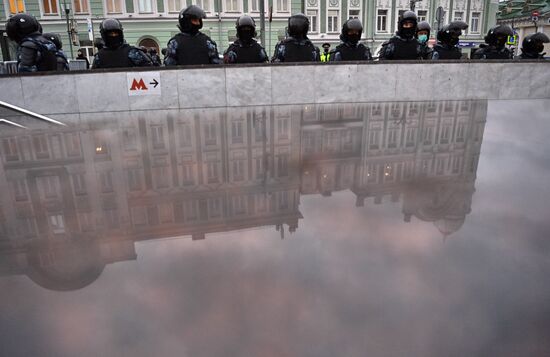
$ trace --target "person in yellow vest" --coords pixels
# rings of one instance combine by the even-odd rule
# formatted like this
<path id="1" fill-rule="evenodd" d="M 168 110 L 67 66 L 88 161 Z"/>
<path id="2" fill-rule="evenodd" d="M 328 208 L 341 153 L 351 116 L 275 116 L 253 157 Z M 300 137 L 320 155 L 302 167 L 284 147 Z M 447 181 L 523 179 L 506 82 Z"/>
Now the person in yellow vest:
<path id="1" fill-rule="evenodd" d="M 329 52 L 331 45 L 328 43 L 323 43 L 322 46 L 324 51 L 321 53 L 320 58 L 321 62 L 329 62 L 330 58 L 330 52 Z"/>

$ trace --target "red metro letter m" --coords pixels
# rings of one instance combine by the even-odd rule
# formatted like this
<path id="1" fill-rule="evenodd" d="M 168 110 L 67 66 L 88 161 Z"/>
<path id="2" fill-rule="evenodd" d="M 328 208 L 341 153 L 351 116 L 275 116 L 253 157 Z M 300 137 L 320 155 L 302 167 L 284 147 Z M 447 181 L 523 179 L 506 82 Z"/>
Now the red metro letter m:
<path id="1" fill-rule="evenodd" d="M 133 79 L 132 85 L 130 89 L 131 90 L 148 90 L 148 89 L 145 84 L 142 78 L 141 80 L 140 78 L 139 82 L 135 79 Z"/>

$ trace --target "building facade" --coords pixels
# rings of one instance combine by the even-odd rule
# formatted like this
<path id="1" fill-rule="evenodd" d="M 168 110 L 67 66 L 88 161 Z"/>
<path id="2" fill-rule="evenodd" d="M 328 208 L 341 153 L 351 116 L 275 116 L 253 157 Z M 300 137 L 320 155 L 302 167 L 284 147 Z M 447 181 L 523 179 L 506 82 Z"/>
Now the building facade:
<path id="1" fill-rule="evenodd" d="M 515 31 L 518 37 L 518 41 L 516 54 L 520 54 L 521 43 L 526 36 L 537 32 L 541 32 L 550 36 L 550 0 L 539 1 L 531 0 L 509 0 L 504 2 L 500 3 L 497 21 L 500 24 L 506 24 L 511 26 Z M 550 53 L 550 44 L 545 44 L 545 52 Z M 533 13 L 538 13 L 537 18 L 537 22 L 533 21 Z"/>
<path id="2" fill-rule="evenodd" d="M 192 3 L 201 6 L 207 13 L 208 17 L 204 22 L 203 31 L 217 42 L 220 52 L 224 51 L 236 37 L 235 22 L 240 15 L 247 13 L 254 17 L 259 29 L 259 0 L 1 0 L 0 13 L 0 22 L 4 22 L 10 15 L 20 12 L 27 12 L 36 16 L 41 22 L 45 31 L 60 33 L 65 45 L 65 51 L 69 52 L 69 28 L 76 29 L 72 39 L 76 47 L 92 48 L 88 33 L 88 18 L 93 22 L 93 36 L 99 37 L 98 30 L 99 23 L 105 18 L 114 17 L 120 19 L 124 26 L 126 39 L 130 44 L 151 47 L 163 48 L 171 37 L 177 33 L 177 18 L 179 10 L 184 6 Z M 310 37 L 315 44 L 320 45 L 326 42 L 336 45 L 339 41 L 339 35 L 343 22 L 350 18 L 360 18 L 364 25 L 363 41 L 374 50 L 396 31 L 398 15 L 410 8 L 409 0 L 265 0 L 266 15 L 272 8 L 272 23 L 266 18 L 265 41 L 264 45 L 270 55 L 277 41 L 284 38 L 287 19 L 291 14 L 302 12 L 310 18 Z M 423 0 L 416 3 L 416 10 L 420 21 L 427 21 L 436 29 L 436 9 L 441 6 L 444 10 L 444 23 L 454 20 L 463 20 L 470 25 L 463 39 L 464 48 L 472 47 L 481 42 L 488 28 L 495 23 L 498 4 L 495 0 Z M 65 15 L 65 9 L 69 9 L 69 25 Z M 436 36 L 433 30 L 432 37 Z"/>
<path id="3" fill-rule="evenodd" d="M 0 238 L 0 275 L 26 274 L 38 284 L 56 290 L 71 290 L 93 282 L 107 264 L 136 258 L 134 243 L 138 241 L 185 236 L 197 241 L 220 232 L 270 228 L 282 234 L 297 232 L 302 215 L 299 209 L 302 195 L 330 196 L 334 192 L 348 190 L 354 193 L 357 207 L 362 207 L 369 198 L 377 205 L 386 200 L 401 201 L 403 220 L 408 223 L 413 217 L 434 224 L 444 237 L 459 230 L 470 210 L 487 111 L 487 101 L 447 101 L 262 107 L 155 112 L 122 113 L 108 114 L 61 129 L 3 130 L 0 134 Z"/>

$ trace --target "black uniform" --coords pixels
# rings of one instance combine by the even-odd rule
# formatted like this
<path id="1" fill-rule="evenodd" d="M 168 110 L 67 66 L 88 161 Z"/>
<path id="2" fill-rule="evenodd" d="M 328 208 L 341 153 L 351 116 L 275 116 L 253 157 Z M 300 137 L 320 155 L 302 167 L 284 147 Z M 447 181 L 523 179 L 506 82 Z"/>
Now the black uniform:
<path id="1" fill-rule="evenodd" d="M 520 59 L 544 59 L 545 53 L 541 53 L 544 51 L 544 43 L 550 43 L 550 38 L 546 34 L 542 33 L 537 33 L 526 36 L 522 42 L 522 53 L 517 57 Z"/>
<path id="2" fill-rule="evenodd" d="M 166 55 L 164 60 L 165 66 L 182 65 L 211 64 L 217 64 L 221 63 L 218 52 L 216 43 L 206 35 L 199 31 L 203 27 L 202 19 L 207 17 L 202 9 L 195 5 L 191 5 L 181 10 L 179 16 L 179 28 L 181 32 L 176 35 L 168 42 Z M 194 25 L 191 19 L 200 19 L 200 25 Z"/>
<path id="3" fill-rule="evenodd" d="M 330 53 L 329 58 L 330 61 L 355 61 L 372 60 L 372 56 L 369 48 L 359 42 L 360 40 L 363 29 L 361 22 L 357 19 L 350 19 L 344 23 L 340 37 L 342 43 L 340 44 Z"/>
<path id="4" fill-rule="evenodd" d="M 311 62 L 320 61 L 320 50 L 307 38 L 307 34 L 309 27 L 309 20 L 304 14 L 297 14 L 290 17 L 288 23 L 288 29 L 289 37 L 283 40 L 276 45 L 272 62 Z"/>
<path id="5" fill-rule="evenodd" d="M 9 18 L 6 24 L 6 33 L 11 40 L 18 43 L 17 54 L 18 72 L 55 71 L 57 68 L 57 59 L 56 55 L 57 49 L 54 43 L 50 40 L 46 38 L 40 33 L 41 27 L 39 23 L 33 16 L 25 14 L 18 14 Z"/>
<path id="6" fill-rule="evenodd" d="M 415 37 L 416 34 L 417 18 L 415 13 L 411 11 L 406 11 L 399 20 L 398 26 L 398 30 L 395 35 L 388 41 L 382 44 L 382 48 L 379 57 L 383 60 L 407 60 L 422 59 L 425 54 L 425 50 L 422 43 L 419 42 Z M 403 25 L 406 22 L 414 23 L 412 28 L 404 28 Z"/>
<path id="7" fill-rule="evenodd" d="M 100 32 L 105 46 L 98 51 L 94 57 L 92 68 L 116 68 L 133 67 L 152 66 L 152 63 L 148 55 L 138 48 L 128 45 L 124 40 L 122 26 L 118 20 L 110 18 L 103 21 L 100 26 Z"/>
<path id="8" fill-rule="evenodd" d="M 459 38 L 462 34 L 462 30 L 465 30 L 468 26 L 464 21 L 454 21 L 449 24 L 442 27 L 438 32 L 437 37 L 438 43 L 434 46 L 433 51 L 432 59 L 436 60 L 439 59 L 459 59 L 463 56 L 461 50 L 458 46 Z"/>
<path id="9" fill-rule="evenodd" d="M 269 61 L 268 57 L 263 47 L 254 40 L 257 34 L 255 28 L 255 22 L 251 16 L 243 15 L 237 19 L 236 25 L 237 35 L 238 39 L 228 47 L 228 48 L 224 53 L 224 63 L 264 63 Z"/>
<path id="10" fill-rule="evenodd" d="M 56 47 L 57 71 L 68 71 L 69 69 L 69 65 L 68 60 L 65 54 L 62 49 L 62 43 L 61 39 L 59 35 L 54 33 L 46 33 L 42 35 L 53 42 Z"/>
<path id="11" fill-rule="evenodd" d="M 473 54 L 472 59 L 513 59 L 513 52 L 509 49 L 505 47 L 508 36 L 513 36 L 514 33 L 511 27 L 507 25 L 497 25 L 489 30 L 485 38 L 486 45 L 483 45 Z"/>

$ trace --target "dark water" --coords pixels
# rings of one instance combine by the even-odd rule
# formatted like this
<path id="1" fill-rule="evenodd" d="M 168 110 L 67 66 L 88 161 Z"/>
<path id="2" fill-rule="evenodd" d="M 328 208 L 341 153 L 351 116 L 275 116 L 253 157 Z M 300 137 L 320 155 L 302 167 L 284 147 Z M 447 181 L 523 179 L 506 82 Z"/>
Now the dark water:
<path id="1" fill-rule="evenodd" d="M 454 101 L 290 106 L 203 110 L 117 113 L 64 118 L 67 129 L 15 117 L 30 130 L 0 127 L 0 356 L 525 356 L 550 356 L 550 219 L 549 101 Z"/>

